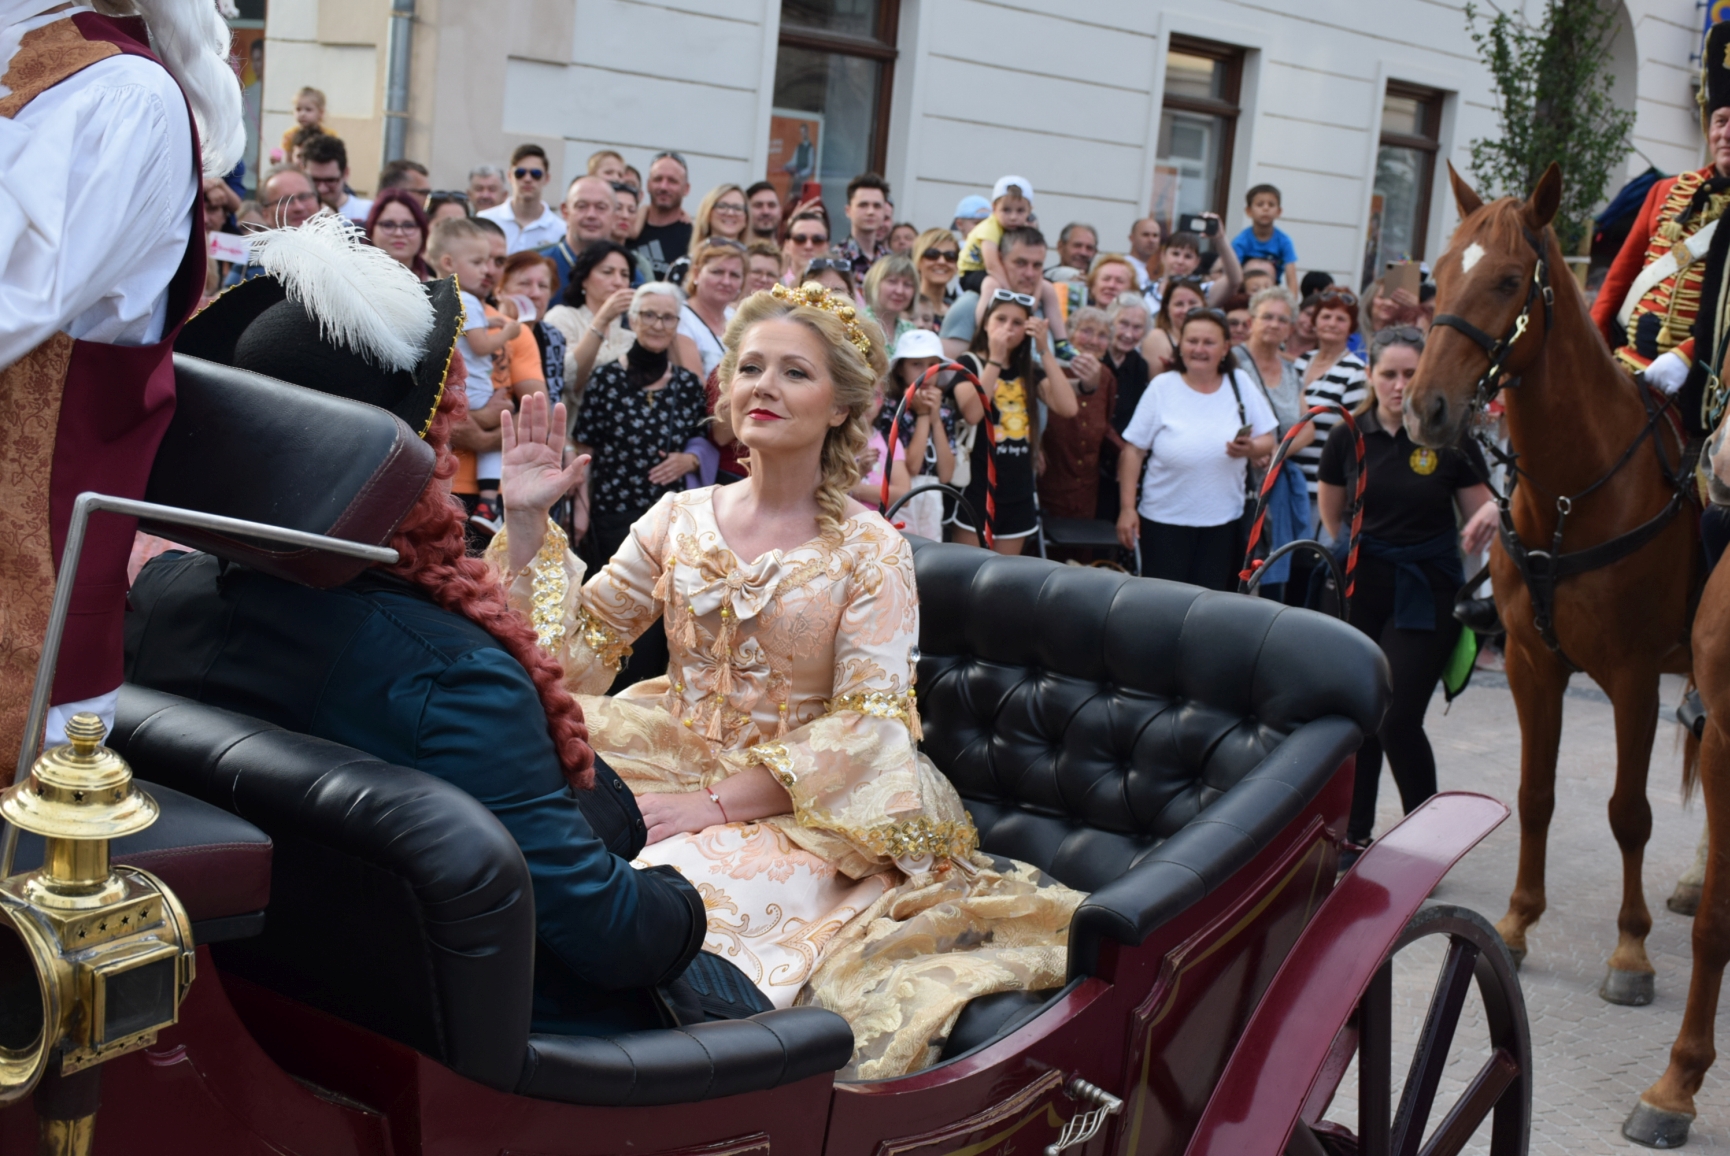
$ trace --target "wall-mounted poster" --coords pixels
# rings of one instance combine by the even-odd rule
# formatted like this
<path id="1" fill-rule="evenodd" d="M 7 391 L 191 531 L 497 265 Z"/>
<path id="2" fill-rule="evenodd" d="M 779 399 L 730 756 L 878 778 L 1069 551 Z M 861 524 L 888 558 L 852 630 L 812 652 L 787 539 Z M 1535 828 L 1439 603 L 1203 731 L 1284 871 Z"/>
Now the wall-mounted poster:
<path id="1" fill-rule="evenodd" d="M 1383 194 L 1377 193 L 1371 197 L 1371 211 L 1366 233 L 1361 285 L 1365 288 L 1381 274 L 1380 253 L 1382 238 L 1382 227 L 1385 203 Z"/>
<path id="2" fill-rule="evenodd" d="M 231 25 L 232 38 L 231 63 L 237 72 L 242 90 L 246 144 L 242 160 L 247 168 L 243 183 L 249 189 L 255 188 L 258 173 L 265 167 L 259 152 L 262 111 L 262 88 L 265 48 L 265 30 L 259 20 L 256 26 Z"/>
<path id="3" fill-rule="evenodd" d="M 818 179 L 823 117 L 821 113 L 773 108 L 771 116 L 767 170 L 765 178 L 773 184 L 785 204 L 802 189 L 805 182 Z"/>
<path id="4" fill-rule="evenodd" d="M 1154 166 L 1153 184 L 1149 216 L 1158 221 L 1164 233 L 1168 235 L 1174 230 L 1174 225 L 1179 209 L 1179 198 L 1182 187 L 1182 175 L 1178 167 L 1171 164 L 1159 163 Z"/>

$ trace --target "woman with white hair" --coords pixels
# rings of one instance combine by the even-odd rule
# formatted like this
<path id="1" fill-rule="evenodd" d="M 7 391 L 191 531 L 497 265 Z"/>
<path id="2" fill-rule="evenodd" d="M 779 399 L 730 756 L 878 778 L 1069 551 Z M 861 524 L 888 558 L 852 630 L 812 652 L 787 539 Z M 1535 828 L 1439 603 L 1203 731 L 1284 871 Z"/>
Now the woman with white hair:
<path id="1" fill-rule="evenodd" d="M 628 313 L 635 340 L 622 360 L 605 363 L 592 373 L 572 435 L 577 454 L 593 454 L 587 495 L 579 494 L 578 502 L 587 501 L 589 530 L 578 552 L 596 566 L 605 563 L 616 552 L 631 528 L 663 495 L 683 488 L 685 475 L 699 469 L 698 455 L 686 450 L 687 443 L 701 435 L 707 411 L 703 382 L 689 370 L 675 363 L 669 354 L 679 325 L 682 294 L 668 282 L 649 282 L 636 290 Z"/>
<path id="2" fill-rule="evenodd" d="M 0 450 L 15 523 L 0 546 L 0 654 L 0 702 L 19 705 L 0 714 L 0 742 L 17 746 L 53 588 L 51 545 L 66 533 L 71 495 L 87 489 L 138 499 L 173 409 L 172 340 L 202 296 L 207 261 L 203 228 L 203 179 L 230 171 L 245 145 L 240 84 L 226 60 L 231 36 L 212 0 L 96 0 L 96 11 L 51 0 L 0 0 L 0 76 L 6 77 L 4 115 L 0 115 L 0 391 L 29 419 L 0 423 Z M 121 676 L 120 627 L 132 530 L 125 522 L 99 519 L 90 526 L 75 596 L 87 607 L 67 624 L 48 723 L 48 742 L 63 742 L 63 721 L 78 710 L 94 710 L 111 726 Z M 149 35 L 143 39 L 121 16 L 143 16 Z"/>

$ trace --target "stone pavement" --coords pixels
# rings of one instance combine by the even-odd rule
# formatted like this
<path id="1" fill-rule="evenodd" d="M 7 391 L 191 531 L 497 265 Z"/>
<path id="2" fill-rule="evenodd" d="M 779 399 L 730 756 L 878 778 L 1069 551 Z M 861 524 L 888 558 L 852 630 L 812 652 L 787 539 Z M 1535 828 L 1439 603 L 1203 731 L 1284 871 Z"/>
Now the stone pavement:
<path id="1" fill-rule="evenodd" d="M 1548 911 L 1531 932 L 1521 979 L 1533 1036 L 1535 1083 L 1532 1154 L 1647 1152 L 1623 1139 L 1618 1128 L 1640 1092 L 1661 1075 L 1681 1019 L 1691 967 L 1690 922 L 1663 907 L 1677 876 L 1689 866 L 1705 817 L 1700 801 L 1685 809 L 1681 801 L 1679 728 L 1669 721 L 1682 680 L 1666 676 L 1648 790 L 1655 823 L 1645 862 L 1645 893 L 1655 921 L 1647 946 L 1657 972 L 1657 1000 L 1643 1009 L 1611 1006 L 1596 995 L 1613 942 L 1621 882 L 1619 854 L 1609 830 L 1606 809 L 1614 777 L 1614 727 L 1608 699 L 1583 675 L 1576 676 L 1568 695 L 1557 784 L 1557 805 L 1549 842 Z M 1442 789 L 1472 789 L 1516 804 L 1519 775 L 1519 730 L 1510 693 L 1502 676 L 1481 671 L 1447 716 L 1439 693 L 1427 717 Z M 1518 845 L 1517 816 L 1512 816 L 1450 872 L 1435 894 L 1437 900 L 1473 908 L 1493 923 L 1503 915 L 1513 882 Z M 1429 1000 L 1441 953 L 1438 940 L 1434 949 L 1421 943 L 1395 961 L 1395 1020 L 1395 1097 Z M 1707 1074 L 1687 1152 L 1730 1152 L 1730 1035 L 1723 1036 L 1719 1065 Z M 1476 995 L 1472 995 L 1432 1120 L 1439 1120 L 1488 1052 Z M 1399 818 L 1397 790 L 1384 770 L 1377 831 L 1382 833 Z M 1342 1096 L 1329 1116 L 1355 1128 L 1356 1102 Z M 1481 1136 L 1468 1151 L 1488 1151 Z M 1341 1087 L 1355 1089 L 1355 1071 Z"/>

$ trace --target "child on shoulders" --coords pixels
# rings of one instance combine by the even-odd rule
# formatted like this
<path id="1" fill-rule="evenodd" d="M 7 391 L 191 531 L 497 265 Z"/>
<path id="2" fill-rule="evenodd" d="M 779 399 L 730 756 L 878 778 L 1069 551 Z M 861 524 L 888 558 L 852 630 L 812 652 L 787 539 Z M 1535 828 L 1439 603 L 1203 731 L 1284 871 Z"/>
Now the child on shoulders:
<path id="1" fill-rule="evenodd" d="M 982 318 L 996 291 L 1009 287 L 1001 255 L 1001 242 L 1007 230 L 1026 226 L 1032 212 L 1033 189 L 1024 178 L 1012 175 L 999 178 L 993 189 L 992 212 L 971 231 L 963 244 L 958 267 L 961 290 L 977 293 L 976 318 Z M 1061 357 L 1071 356 L 1057 288 L 1050 282 L 1042 279 L 1037 295 L 1039 311 L 1049 322 L 1055 351 Z"/>

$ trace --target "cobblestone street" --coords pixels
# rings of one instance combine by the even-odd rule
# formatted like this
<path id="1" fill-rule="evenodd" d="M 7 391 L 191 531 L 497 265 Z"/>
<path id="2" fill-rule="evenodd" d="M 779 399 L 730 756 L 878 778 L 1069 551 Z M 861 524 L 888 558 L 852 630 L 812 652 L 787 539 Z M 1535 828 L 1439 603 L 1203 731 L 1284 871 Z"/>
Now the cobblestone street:
<path id="1" fill-rule="evenodd" d="M 1681 1019 L 1690 971 L 1690 922 L 1663 907 L 1676 879 L 1689 864 L 1705 818 L 1701 802 L 1685 810 L 1681 802 L 1679 729 L 1670 720 L 1682 680 L 1666 676 L 1648 791 L 1655 824 L 1646 859 L 1645 892 L 1655 922 L 1647 947 L 1657 971 L 1657 1001 L 1644 1008 L 1616 1007 L 1597 995 L 1614 941 L 1621 866 L 1605 813 L 1614 778 L 1614 730 L 1609 700 L 1581 674 L 1568 693 L 1549 857 L 1549 909 L 1529 936 L 1530 952 L 1521 974 L 1534 1042 L 1535 1090 L 1531 1152 L 1545 1154 L 1647 1151 L 1622 1139 L 1619 1126 L 1639 1094 L 1661 1074 Z M 1519 779 L 1519 730 L 1510 693 L 1502 676 L 1481 671 L 1447 716 L 1438 693 L 1428 718 L 1442 788 L 1484 791 L 1514 806 Z M 1454 869 L 1434 894 L 1437 900 L 1473 908 L 1493 923 L 1505 912 L 1518 852 L 1517 817 L 1512 816 Z M 1420 943 L 1396 963 L 1395 1026 L 1406 1034 L 1395 1050 L 1396 1096 L 1417 1027 L 1423 1021 L 1441 952 Z M 1730 1040 L 1720 1040 L 1721 1062 L 1708 1074 L 1687 1151 L 1730 1152 L 1730 1067 L 1722 1059 Z M 1456 1047 L 1458 1057 L 1438 1098 L 1437 1121 L 1486 1054 L 1474 995 Z M 1383 833 L 1399 818 L 1396 789 L 1384 771 L 1377 833 Z M 1341 1097 L 1328 1115 L 1355 1127 L 1356 1103 Z M 1356 1087 L 1354 1072 L 1343 1087 Z M 1487 1150 L 1482 1140 L 1468 1151 Z"/>

